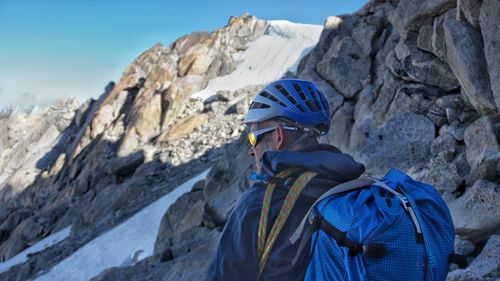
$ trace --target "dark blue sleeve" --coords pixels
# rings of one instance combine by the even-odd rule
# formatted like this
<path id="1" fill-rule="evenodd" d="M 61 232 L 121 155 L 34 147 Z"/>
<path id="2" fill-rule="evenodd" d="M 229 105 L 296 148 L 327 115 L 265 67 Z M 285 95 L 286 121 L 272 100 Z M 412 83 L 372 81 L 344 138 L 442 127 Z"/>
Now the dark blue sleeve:
<path id="1" fill-rule="evenodd" d="M 206 281 L 225 280 L 247 280 L 256 281 L 258 271 L 257 246 L 257 232 L 260 215 L 262 200 L 262 194 L 255 187 L 251 187 L 240 199 L 228 220 L 223 231 L 217 250 L 210 266 Z"/>

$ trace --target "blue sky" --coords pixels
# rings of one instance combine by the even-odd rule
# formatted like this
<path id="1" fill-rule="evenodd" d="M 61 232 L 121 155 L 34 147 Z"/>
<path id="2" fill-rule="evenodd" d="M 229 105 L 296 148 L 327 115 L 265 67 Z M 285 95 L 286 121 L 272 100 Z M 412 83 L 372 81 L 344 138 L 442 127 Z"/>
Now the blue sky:
<path id="1" fill-rule="evenodd" d="M 231 15 L 241 15 L 246 12 L 266 20 L 283 19 L 298 22 L 322 25 L 327 16 L 356 12 L 368 0 L 290 1 L 266 1 L 262 0 L 246 1 L 170 1 L 90 0 L 69 0 L 65 1 L 45 0 L 0 0 L 0 107 L 8 105 L 28 105 L 32 104 L 45 105 L 63 96 L 75 96 L 83 99 L 99 96 L 108 81 L 118 81 L 123 70 L 134 58 L 157 42 L 167 45 L 179 37 L 194 31 L 212 31 L 225 25 Z"/>

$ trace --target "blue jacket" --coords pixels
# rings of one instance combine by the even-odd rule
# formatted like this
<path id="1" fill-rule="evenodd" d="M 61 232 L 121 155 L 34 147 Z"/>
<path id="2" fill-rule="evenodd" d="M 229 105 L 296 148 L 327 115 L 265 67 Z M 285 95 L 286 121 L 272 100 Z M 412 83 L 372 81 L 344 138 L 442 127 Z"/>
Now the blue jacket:
<path id="1" fill-rule="evenodd" d="M 364 166 L 354 161 L 352 157 L 341 152 L 333 146 L 324 144 L 316 144 L 299 151 L 281 151 L 265 152 L 261 160 L 262 173 L 272 176 L 290 166 L 299 166 L 319 173 L 305 188 L 294 207 L 274 245 L 260 280 L 295 280 L 300 279 L 303 268 L 308 260 L 308 251 L 303 252 L 296 266 L 292 266 L 291 261 L 295 255 L 299 243 L 292 245 L 288 240 L 316 198 L 325 191 L 337 184 L 358 178 L 364 171 Z M 220 280 L 244 280 L 255 281 L 258 273 L 257 240 L 257 234 L 262 203 L 266 186 L 258 181 L 244 193 L 237 203 L 224 228 L 219 244 L 208 273 L 207 281 Z M 268 221 L 268 233 L 273 225 L 290 187 L 283 185 L 275 190 L 272 198 Z"/>

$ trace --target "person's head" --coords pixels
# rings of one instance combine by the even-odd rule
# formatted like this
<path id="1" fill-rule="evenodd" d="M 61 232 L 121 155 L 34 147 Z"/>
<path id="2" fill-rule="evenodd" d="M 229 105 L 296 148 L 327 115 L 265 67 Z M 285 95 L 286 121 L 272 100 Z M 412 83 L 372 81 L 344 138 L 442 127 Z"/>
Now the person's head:
<path id="1" fill-rule="evenodd" d="M 271 83 L 264 88 L 254 97 L 245 121 L 249 126 L 249 139 L 251 146 L 249 153 L 254 156 L 258 173 L 260 170 L 260 160 L 265 151 L 296 150 L 308 144 L 317 143 L 317 137 L 327 133 L 330 126 L 329 106 L 325 97 L 313 83 L 309 81 L 294 79 L 282 79 Z"/>

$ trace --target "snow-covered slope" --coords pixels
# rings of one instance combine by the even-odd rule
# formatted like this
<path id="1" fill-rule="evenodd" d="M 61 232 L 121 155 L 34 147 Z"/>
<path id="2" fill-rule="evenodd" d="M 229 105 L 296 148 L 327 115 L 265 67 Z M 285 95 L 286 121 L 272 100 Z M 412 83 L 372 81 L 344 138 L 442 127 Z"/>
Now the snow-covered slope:
<path id="1" fill-rule="evenodd" d="M 310 51 L 318 41 L 323 27 L 318 25 L 298 24 L 287 21 L 279 20 L 275 21 L 269 21 L 269 26 L 266 33 L 250 44 L 250 46 L 243 52 L 234 54 L 235 59 L 240 62 L 236 70 L 228 75 L 216 78 L 210 81 L 208 85 L 204 90 L 195 93 L 191 96 L 195 98 L 207 99 L 220 90 L 235 90 L 251 84 L 262 84 L 279 78 L 288 71 L 295 73 L 300 59 Z"/>
<path id="2" fill-rule="evenodd" d="M 88 280 L 99 273 L 108 268 L 118 266 L 128 266 L 132 264 L 132 258 L 135 254 L 137 261 L 152 255 L 154 249 L 154 245 L 161 219 L 166 209 L 178 199 L 183 194 L 190 191 L 193 185 L 207 176 L 209 169 L 192 178 L 161 198 L 142 210 L 126 221 L 91 241 L 67 258 L 52 268 L 50 271 L 36 279 L 42 281 L 46 280 L 54 281 L 58 280 L 67 281 Z"/>

